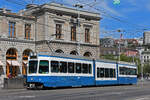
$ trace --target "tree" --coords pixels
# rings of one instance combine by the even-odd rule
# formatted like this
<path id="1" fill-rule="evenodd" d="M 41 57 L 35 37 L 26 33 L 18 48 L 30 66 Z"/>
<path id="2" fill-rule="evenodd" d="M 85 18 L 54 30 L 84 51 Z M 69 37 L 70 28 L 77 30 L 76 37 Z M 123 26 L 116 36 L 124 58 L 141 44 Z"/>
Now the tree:
<path id="1" fill-rule="evenodd" d="M 111 60 L 115 60 L 116 62 L 117 58 L 117 57 L 111 54 L 107 54 L 107 55 L 100 56 L 100 58 L 105 59 Z"/>
<path id="2" fill-rule="evenodd" d="M 139 58 L 135 57 L 129 57 L 123 54 L 120 55 L 120 62 L 121 61 L 133 63 L 131 62 L 135 62 L 135 64 L 136 64 L 138 68 L 137 67 L 138 73 L 139 75 L 141 72 L 141 63 Z M 101 58 L 111 60 L 118 61 L 118 59 L 119 57 L 115 56 L 111 54 L 109 54 L 101 56 Z M 146 70 L 148 69 L 147 67 Z M 148 65 L 150 66 L 150 64 Z M 149 67 L 149 68 L 150 68 L 150 67 Z"/>
<path id="3" fill-rule="evenodd" d="M 144 74 L 149 73 L 150 73 L 150 63 L 145 63 L 147 64 L 144 64 L 143 68 L 143 72 Z"/>

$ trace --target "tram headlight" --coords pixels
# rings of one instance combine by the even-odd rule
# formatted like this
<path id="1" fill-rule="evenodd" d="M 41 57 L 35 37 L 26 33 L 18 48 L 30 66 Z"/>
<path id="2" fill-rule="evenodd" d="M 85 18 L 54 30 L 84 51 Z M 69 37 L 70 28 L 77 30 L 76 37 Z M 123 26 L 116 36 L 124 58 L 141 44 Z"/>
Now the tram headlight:
<path id="1" fill-rule="evenodd" d="M 33 81 L 33 78 L 29 79 L 32 81 Z"/>

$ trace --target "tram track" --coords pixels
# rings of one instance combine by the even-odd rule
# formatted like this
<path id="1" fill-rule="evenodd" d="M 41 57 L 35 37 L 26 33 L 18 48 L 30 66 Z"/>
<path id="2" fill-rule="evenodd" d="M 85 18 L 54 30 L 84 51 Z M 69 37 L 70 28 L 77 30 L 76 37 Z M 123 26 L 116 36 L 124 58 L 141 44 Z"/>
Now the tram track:
<path id="1" fill-rule="evenodd" d="M 20 98 L 40 98 L 49 97 L 49 96 L 55 100 L 55 99 L 64 98 L 70 98 L 74 97 L 75 98 L 87 96 L 93 97 L 93 96 L 97 97 L 98 96 L 102 96 L 117 95 L 121 95 L 126 93 L 126 90 L 128 94 L 130 94 L 135 91 L 140 92 L 144 91 L 142 90 L 141 91 L 141 87 L 129 86 L 130 87 L 126 86 L 115 86 L 111 87 L 98 87 L 82 88 L 61 89 L 47 90 L 25 90 L 17 91 L 19 90 L 13 91 L 8 91 L 10 92 L 4 91 L 6 92 L 2 93 L 2 95 L 0 91 L 0 96 L 6 97 L 6 96 L 11 98 L 12 96 Z M 144 87 L 144 88 L 142 86 L 142 89 L 145 89 L 145 90 L 148 88 Z M 147 90 L 148 91 L 149 91 L 149 89 Z M 123 92 L 120 92 L 121 91 Z"/>

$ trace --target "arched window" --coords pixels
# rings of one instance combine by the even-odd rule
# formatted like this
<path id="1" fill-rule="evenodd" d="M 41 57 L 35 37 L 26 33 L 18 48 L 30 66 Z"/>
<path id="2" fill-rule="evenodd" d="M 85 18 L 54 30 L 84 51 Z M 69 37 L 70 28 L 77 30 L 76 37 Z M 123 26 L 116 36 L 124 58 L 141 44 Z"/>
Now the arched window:
<path id="1" fill-rule="evenodd" d="M 29 49 L 25 49 L 27 50 L 24 50 L 23 55 L 23 60 L 28 60 L 28 58 L 31 52 L 33 52 L 33 51 Z"/>
<path id="2" fill-rule="evenodd" d="M 91 57 L 93 55 L 89 52 L 85 52 L 83 56 L 87 57 Z"/>
<path id="3" fill-rule="evenodd" d="M 70 54 L 73 55 L 78 55 L 78 52 L 74 50 L 75 51 L 71 51 Z"/>
<path id="4" fill-rule="evenodd" d="M 9 60 L 14 60 L 12 59 L 16 60 L 17 58 L 17 50 L 15 48 L 11 48 L 7 50 L 6 55 L 6 59 Z"/>
<path id="5" fill-rule="evenodd" d="M 27 50 L 24 50 L 22 58 L 23 63 L 22 61 L 22 74 L 25 75 L 26 75 L 27 70 L 27 66 L 28 58 L 31 52 L 33 52 L 33 51 L 29 49 L 25 49 Z"/>
<path id="6" fill-rule="evenodd" d="M 59 49 L 54 52 L 58 53 L 65 53 L 60 49 Z"/>

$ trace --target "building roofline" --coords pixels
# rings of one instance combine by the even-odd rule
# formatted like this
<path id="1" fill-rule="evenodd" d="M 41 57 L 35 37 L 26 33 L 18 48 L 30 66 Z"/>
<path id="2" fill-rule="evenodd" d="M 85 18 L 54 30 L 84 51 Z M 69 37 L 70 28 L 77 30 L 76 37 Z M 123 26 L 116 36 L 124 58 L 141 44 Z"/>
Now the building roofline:
<path id="1" fill-rule="evenodd" d="M 65 5 L 58 3 L 48 3 L 50 4 L 47 3 L 45 4 L 44 4 L 41 6 L 47 5 L 59 7 L 67 9 L 77 10 L 77 9 L 65 6 Z M 99 14 L 101 13 L 92 12 L 84 10 L 80 10 L 78 11 L 85 12 L 95 14 L 101 15 Z"/>
<path id="2" fill-rule="evenodd" d="M 19 15 L 16 13 L 6 13 L 0 12 L 0 16 L 12 17 L 16 18 L 20 18 L 30 20 L 34 20 L 36 19 L 32 16 L 26 16 L 22 15 L 24 16 Z"/>
<path id="3" fill-rule="evenodd" d="M 49 3 L 51 4 L 46 4 L 40 5 L 36 7 L 32 7 L 28 9 L 27 8 L 25 12 L 31 14 L 29 13 L 34 14 L 35 14 L 35 15 L 40 12 L 42 11 L 53 12 L 62 12 L 64 14 L 69 15 L 73 15 L 77 16 L 78 15 L 78 11 L 80 12 L 80 17 L 84 17 L 83 18 L 87 16 L 88 17 L 92 18 L 94 21 L 94 19 L 97 20 L 103 19 L 101 18 L 99 13 L 89 12 L 90 11 L 79 10 L 77 11 L 77 9 L 70 8 L 66 6 L 61 6 L 63 5 L 58 6 L 60 5 L 55 3 Z"/>

